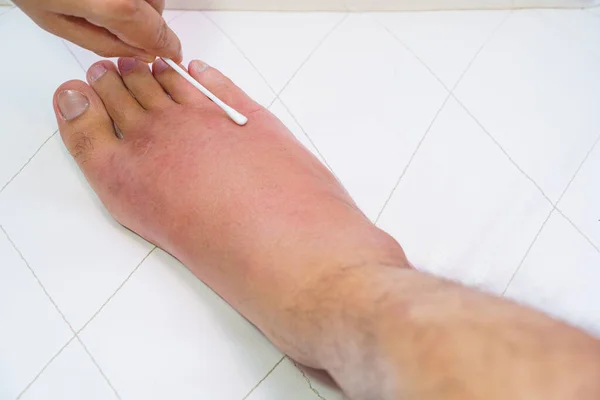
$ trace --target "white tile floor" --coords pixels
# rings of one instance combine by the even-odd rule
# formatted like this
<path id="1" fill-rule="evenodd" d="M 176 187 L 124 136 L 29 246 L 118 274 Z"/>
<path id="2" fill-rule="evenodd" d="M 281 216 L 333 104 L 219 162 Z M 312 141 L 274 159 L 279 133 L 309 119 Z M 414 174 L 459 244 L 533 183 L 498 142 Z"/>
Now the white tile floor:
<path id="1" fill-rule="evenodd" d="M 271 108 L 339 177 L 371 219 L 397 237 L 418 267 L 530 304 L 600 335 L 600 9 L 589 10 L 355 14 L 325 13 L 306 14 L 167 12 L 167 18 L 182 38 L 187 59 L 201 58 L 224 71 L 261 103 Z M 54 89 L 65 80 L 84 78 L 84 69 L 100 58 L 41 31 L 17 9 L 0 8 L 0 53 L 19 61 L 0 66 L 0 400 L 163 399 L 337 400 L 343 396 L 328 384 L 296 368 L 248 323 L 174 259 L 130 233 L 111 220 L 70 159 L 57 135 L 50 101 Z"/>

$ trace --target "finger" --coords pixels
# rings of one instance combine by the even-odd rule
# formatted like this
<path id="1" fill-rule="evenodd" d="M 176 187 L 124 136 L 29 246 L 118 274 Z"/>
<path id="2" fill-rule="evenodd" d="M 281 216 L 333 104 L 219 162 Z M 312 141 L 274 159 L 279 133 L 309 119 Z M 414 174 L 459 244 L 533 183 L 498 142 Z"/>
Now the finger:
<path id="1" fill-rule="evenodd" d="M 148 53 L 156 56 L 172 58 L 176 63 L 182 61 L 181 45 L 177 36 L 168 26 L 160 14 L 145 0 L 110 0 L 101 2 L 99 6 L 105 8 L 85 18 L 92 23 L 106 28 L 126 43 L 134 47 L 143 49 Z"/>
<path id="2" fill-rule="evenodd" d="M 48 18 L 45 18 L 40 26 L 51 33 L 70 41 L 103 57 L 134 57 L 147 62 L 152 62 L 154 57 L 140 49 L 127 44 L 105 29 L 96 26 L 81 18 L 61 15 L 52 15 Z"/>
<path id="3" fill-rule="evenodd" d="M 165 5 L 165 0 L 146 0 L 158 13 L 162 15 Z"/>

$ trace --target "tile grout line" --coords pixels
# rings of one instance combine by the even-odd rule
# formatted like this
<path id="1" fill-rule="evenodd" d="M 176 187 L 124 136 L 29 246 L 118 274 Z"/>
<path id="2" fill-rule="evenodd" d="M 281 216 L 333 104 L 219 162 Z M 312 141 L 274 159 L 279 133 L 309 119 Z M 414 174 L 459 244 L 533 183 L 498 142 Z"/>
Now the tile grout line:
<path id="1" fill-rule="evenodd" d="M 482 51 L 512 14 L 511 10 L 502 21 L 492 31 L 484 42 L 472 58 L 452 88 L 450 90 L 445 84 L 421 58 L 407 45 L 384 25 L 376 19 L 373 20 L 384 29 L 401 45 L 420 62 L 445 89 L 448 93 L 446 98 L 436 113 L 430 124 L 410 157 L 408 162 L 402 171 L 396 183 L 382 207 L 375 220 L 375 224 L 377 224 L 400 184 L 429 133 L 441 112 L 451 97 L 456 98 L 453 93 Z"/>
<path id="2" fill-rule="evenodd" d="M 476 123 L 493 142 L 507 158 L 511 164 L 513 164 L 517 169 L 522 174 L 532 183 L 549 203 L 554 206 L 552 201 L 536 181 L 524 171 L 508 153 L 504 148 L 497 140 L 483 125 L 459 99 L 454 92 L 464 77 L 484 48 L 493 38 L 496 34 L 515 12 L 515 10 L 511 10 L 500 24 L 495 28 L 486 41 L 480 48 L 468 66 L 452 89 L 451 95 L 454 99 L 461 107 Z"/>
<path id="3" fill-rule="evenodd" d="M 133 275 L 156 248 L 156 246 L 145 256 L 109 298 L 93 315 L 84 325 L 83 327 L 76 331 L 66 317 L 47 290 L 31 266 L 2 225 L 0 225 L 0 231 L 2 231 L 11 245 L 17 253 L 42 290 L 69 328 L 73 335 L 69 341 L 46 363 L 42 369 L 18 396 L 17 399 L 21 397 L 26 391 L 39 377 L 42 373 L 67 346 L 76 338 L 80 343 L 102 376 L 118 398 L 121 399 L 119 394 L 80 338 L 79 334 L 100 312 Z"/>
<path id="4" fill-rule="evenodd" d="M 520 261 L 511 276 L 501 294 L 504 296 L 513 282 L 525 261 L 528 257 L 530 253 L 533 248 L 546 225 L 555 211 L 555 207 L 551 207 L 550 211 L 538 230 L 532 241 L 528 247 Z"/>
<path id="5" fill-rule="evenodd" d="M 230 37 L 228 33 L 226 33 L 224 29 L 213 20 L 210 16 L 205 13 L 207 12 L 201 12 L 203 16 L 211 22 L 234 46 L 238 51 L 259 75 L 263 81 L 269 88 L 272 93 L 275 97 L 274 102 L 277 97 L 277 93 L 267 80 L 260 70 L 256 66 L 234 40 Z"/>
<path id="6" fill-rule="evenodd" d="M 108 377 L 102 369 L 79 335 L 95 318 L 124 286 L 145 261 L 154 251 L 158 247 L 154 246 L 141 260 L 132 271 L 109 297 L 82 327 L 76 331 L 72 327 L 75 336 L 92 362 L 114 393 L 118 399 L 122 398 Z"/>
<path id="7" fill-rule="evenodd" d="M 274 105 L 277 100 L 279 100 L 277 96 L 269 103 L 270 104 L 266 107 L 264 107 L 270 111 L 270 108 Z"/>
<path id="8" fill-rule="evenodd" d="M 114 291 L 108 298 L 98 309 L 88 320 L 82 327 L 74 332 L 77 336 L 86 328 L 105 307 L 123 287 L 129 280 L 137 271 L 141 266 L 148 258 L 157 248 L 157 246 L 153 246 L 153 247 L 141 260 L 131 272 L 124 280 Z"/>
<path id="9" fill-rule="evenodd" d="M 23 390 L 16 399 L 18 399 L 29 389 L 47 368 L 76 337 L 84 348 L 90 358 L 113 391 L 118 399 L 122 399 L 106 376 L 81 340 L 78 336 L 79 331 L 75 330 L 62 311 L 43 284 L 38 276 L 3 226 L 0 224 L 0 229 L 4 234 L 11 245 L 17 253 L 44 293 L 73 334 L 70 340 L 50 359 L 27 386 Z M 0 189 L 0 193 L 20 174 L 50 139 L 54 137 L 58 131 L 57 129 L 53 134 L 48 137 L 30 158 L 12 178 Z M 94 317 L 98 314 L 96 312 L 93 317 Z M 120 289 L 123 283 L 119 288 Z"/>
<path id="10" fill-rule="evenodd" d="M 564 217 L 578 232 L 582 236 L 600 253 L 600 249 L 580 228 L 567 216 L 563 212 L 559 207 L 560 202 L 576 178 L 582 168 L 598 145 L 600 144 L 600 133 L 596 140 L 586 155 L 576 171 L 572 178 L 567 185 L 564 191 L 554 206 L 554 209 Z"/>
<path id="11" fill-rule="evenodd" d="M 554 205 L 556 209 L 566 193 L 570 188 L 580 172 L 583 167 L 597 147 L 600 143 L 600 135 L 599 133 L 594 142 L 589 149 L 576 170 L 558 199 Z"/>
<path id="12" fill-rule="evenodd" d="M 559 207 L 560 202 L 576 178 L 580 171 L 591 155 L 596 148 L 596 147 L 600 145 L 600 136 L 599 134 L 596 140 L 586 155 L 575 173 L 565 189 L 564 192 L 554 206 L 554 209 L 570 223 L 578 232 L 582 236 L 600 253 L 600 248 L 579 228 Z"/>
<path id="13" fill-rule="evenodd" d="M 405 43 L 386 26 L 382 23 L 373 17 L 371 17 L 377 24 L 391 35 L 396 42 L 397 42 L 404 48 L 426 68 L 429 72 L 444 88 L 447 92 L 452 93 L 452 91 L 438 76 L 430 67 L 427 63 L 426 63 Z M 468 66 L 463 73 L 463 74 L 467 72 Z M 457 83 L 461 80 L 459 79 Z"/>
<path id="14" fill-rule="evenodd" d="M 327 400 L 324 396 L 320 394 L 320 393 L 312 384 L 312 382 L 305 372 L 299 365 L 298 363 L 288 357 L 289 360 L 293 363 L 295 367 L 302 375 L 308 385 L 310 390 L 317 396 L 319 400 Z"/>
<path id="15" fill-rule="evenodd" d="M 580 163 L 578 167 L 569 181 L 562 192 L 557 201 L 553 205 L 555 209 L 562 200 L 568 190 L 572 185 L 577 176 L 593 152 L 600 141 L 600 133 Z"/>
<path id="16" fill-rule="evenodd" d="M 279 361 L 273 366 L 261 380 L 243 397 L 242 400 L 247 400 L 252 393 L 266 380 L 269 376 L 281 363 L 286 357 L 284 354 Z"/>
<path id="17" fill-rule="evenodd" d="M 460 82 L 467 71 L 465 71 L 461 76 L 461 78 L 452 89 L 452 97 L 458 102 L 461 107 L 477 124 L 502 152 L 506 156 L 510 163 L 518 169 L 538 190 L 547 201 L 555 208 L 556 208 L 555 202 L 553 202 L 536 181 L 519 166 L 517 162 L 513 159 L 497 140 L 483 125 L 459 99 L 454 92 Z M 513 15 L 515 10 L 511 10 L 507 16 L 499 25 L 488 39 L 485 44 L 489 42 L 500 28 L 504 25 L 511 15 Z M 581 167 L 584 163 L 581 163 L 575 174 L 557 201 L 560 201 Z M 593 149 L 593 146 L 584 159 L 585 161 Z M 476 56 L 483 50 L 483 46 L 478 52 Z M 474 61 L 474 58 L 469 65 L 470 67 Z"/>
<path id="18" fill-rule="evenodd" d="M 431 68 L 417 53 L 394 33 L 385 25 L 374 17 L 371 17 L 374 21 L 390 34 L 393 38 L 415 57 L 431 74 L 448 92 L 453 93 L 482 51 L 511 16 L 514 10 L 509 10 L 503 20 L 499 22 L 497 26 L 491 31 L 486 39 L 478 49 L 469 62 L 451 89 L 446 85 Z"/>
<path id="19" fill-rule="evenodd" d="M 597 246 L 593 244 L 591 240 L 579 230 L 580 229 L 558 209 L 558 205 L 569 189 L 586 162 L 589 158 L 597 145 L 600 141 L 600 135 L 599 135 L 579 165 L 577 169 L 555 203 L 551 202 L 552 208 L 536 234 L 527 250 L 511 276 L 502 293 L 503 297 L 504 296 L 521 269 L 524 263 L 537 241 L 547 223 L 555 211 L 561 214 L 595 249 L 600 252 Z"/>
<path id="20" fill-rule="evenodd" d="M 315 149 L 317 153 L 322 159 L 323 163 L 326 165 L 336 178 L 337 180 L 341 182 L 339 178 L 330 164 L 329 164 L 324 156 L 314 142 L 302 125 L 283 100 L 279 99 L 280 103 L 282 104 L 285 109 L 290 115 L 294 121 L 307 138 L 311 144 Z"/>
<path id="21" fill-rule="evenodd" d="M 477 124 L 501 151 L 507 158 L 514 167 L 532 183 L 546 200 L 554 207 L 554 203 L 536 181 L 519 166 L 516 162 L 508 153 L 497 140 L 483 125 L 468 109 L 453 93 L 452 96 L 457 102 Z"/>
<path id="22" fill-rule="evenodd" d="M 53 306 L 59 314 L 70 330 L 73 335 L 65 345 L 48 361 L 40 371 L 18 396 L 17 399 L 21 397 L 25 392 L 37 379 L 41 374 L 50 364 L 64 349 L 67 345 L 71 343 L 74 338 L 76 338 L 76 333 L 72 326 L 49 293 L 31 266 L 15 243 L 9 235 L 5 228 L 0 224 L 0 231 L 2 231 L 8 241 L 25 265 L 28 270 Z"/>
<path id="23" fill-rule="evenodd" d="M 458 86 L 462 81 L 468 72 L 471 68 L 475 61 L 477 59 L 484 49 L 489 43 L 496 35 L 500 29 L 501 29 L 514 13 L 514 10 L 510 10 L 502 21 L 495 27 L 470 61 L 465 69 L 461 74 L 456 82 L 453 86 L 451 90 L 452 95 L 454 96 L 454 92 Z"/>
<path id="24" fill-rule="evenodd" d="M 536 181 L 527 174 L 514 160 L 501 145 L 481 123 L 456 96 L 454 92 L 476 59 L 484 48 L 506 22 L 514 12 L 512 9 L 501 22 L 493 31 L 477 52 L 452 88 L 448 88 L 422 59 L 417 55 L 401 40 L 384 25 L 380 21 L 376 21 L 385 29 L 401 44 L 423 64 L 432 74 L 450 93 L 449 97 L 453 97 L 460 105 L 504 154 L 508 159 L 538 190 L 542 195 L 550 204 L 552 208 L 533 240 L 525 254 L 512 276 L 502 294 L 504 295 L 508 289 L 537 240 L 541 232 L 552 215 L 556 211 L 560 213 L 599 253 L 600 249 L 567 217 L 557 207 L 557 205 L 565 194 L 587 159 L 600 140 L 600 136 L 596 141 L 582 162 L 555 204 L 546 194 Z M 399 184 L 407 169 L 424 139 L 417 146 L 417 148 L 411 157 L 396 186 L 393 190 L 378 216 L 375 223 L 377 223 Z"/>
<path id="25" fill-rule="evenodd" d="M 180 17 L 184 15 L 185 11 L 186 10 L 169 10 L 176 13 L 172 18 L 167 21 L 166 20 L 167 24 L 170 24 L 174 21 Z"/>
<path id="26" fill-rule="evenodd" d="M 75 338 L 79 341 L 92 361 L 106 381 L 109 386 L 113 391 L 118 399 L 122 399 L 112 384 L 97 363 L 87 348 L 78 336 L 79 332 L 75 330 L 62 311 L 56 303 L 43 284 L 20 250 L 19 250 L 2 225 L 0 225 L 0 230 L 3 232 L 7 239 L 18 254 L 44 293 L 67 325 L 73 335 L 69 341 L 49 360 L 34 378 L 17 397 L 17 400 L 29 389 L 47 368 Z"/>
<path id="27" fill-rule="evenodd" d="M 44 141 L 37 149 L 33 154 L 25 163 L 0 189 L 0 193 L 2 193 L 8 186 L 27 166 L 46 144 L 47 142 L 55 136 L 58 131 L 58 129 L 57 129 L 47 138 Z"/>
<path id="28" fill-rule="evenodd" d="M 438 117 L 451 97 L 451 93 L 448 93 L 445 99 L 437 111 L 426 130 L 419 141 L 409 159 L 407 163 L 404 167 L 400 175 L 391 191 L 383 205 L 380 210 L 374 222 L 375 225 L 377 225 L 387 206 L 390 202 L 401 182 L 404 177 L 405 176 L 422 145 L 425 141 L 429 133 L 436 121 Z"/>
<path id="29" fill-rule="evenodd" d="M 569 217 L 564 214 L 562 210 L 556 207 L 555 206 L 555 211 L 557 212 L 568 221 L 579 234 L 599 253 L 600 253 L 600 247 L 599 247 L 583 232 L 580 229 Z"/>
<path id="30" fill-rule="evenodd" d="M 75 60 L 80 67 L 83 71 L 85 73 L 87 73 L 87 71 L 84 67 L 80 61 L 69 46 L 65 40 L 66 39 L 62 39 L 61 41 L 67 50 Z"/>
<path id="31" fill-rule="evenodd" d="M 349 17 L 350 13 L 346 12 L 340 19 L 323 37 L 317 44 L 309 54 L 303 61 L 284 85 L 277 93 L 277 98 L 281 100 L 280 97 L 297 75 L 310 60 L 313 56 L 322 46 L 326 41 Z"/>
<path id="32" fill-rule="evenodd" d="M 50 365 L 64 350 L 67 347 L 76 339 L 76 336 L 72 336 L 50 359 L 27 385 L 18 395 L 15 400 L 19 400 L 29 389 L 37 380 Z"/>
<path id="33" fill-rule="evenodd" d="M 345 12 L 338 22 L 328 31 L 303 61 L 284 85 L 276 94 L 276 97 L 269 107 L 276 101 L 279 100 L 285 109 L 290 115 L 294 121 L 320 156 L 323 162 L 341 184 L 341 181 L 330 164 L 328 162 L 306 130 L 282 99 L 281 96 L 300 71 L 310 60 L 326 41 L 343 23 L 350 16 L 350 12 Z"/>
<path id="34" fill-rule="evenodd" d="M 112 390 L 115 395 L 117 399 L 121 400 L 122 399 L 118 392 L 100 366 L 78 334 L 76 334 L 76 338 L 81 345 L 96 368 L 97 370 L 102 376 Z"/>
<path id="35" fill-rule="evenodd" d="M 536 242 L 546 224 L 555 210 L 555 206 L 553 201 L 548 196 L 535 180 L 524 171 L 514 160 L 496 139 L 466 107 L 452 92 L 452 96 L 466 113 L 470 116 L 505 156 L 508 160 L 525 178 L 531 182 L 538 191 L 552 207 L 547 217 L 546 217 L 525 253 L 502 292 L 504 296 L 506 292 L 515 278 L 522 265 Z"/>
<path id="36" fill-rule="evenodd" d="M 21 259 L 25 264 L 30 273 L 32 274 L 37 283 L 43 291 L 46 296 L 60 315 L 65 323 L 66 323 L 75 336 L 76 333 L 72 326 L 47 290 L 43 284 L 40 279 L 15 243 L 9 235 L 5 228 L 0 224 L 0 230 L 2 231 L 13 248 L 18 254 Z"/>

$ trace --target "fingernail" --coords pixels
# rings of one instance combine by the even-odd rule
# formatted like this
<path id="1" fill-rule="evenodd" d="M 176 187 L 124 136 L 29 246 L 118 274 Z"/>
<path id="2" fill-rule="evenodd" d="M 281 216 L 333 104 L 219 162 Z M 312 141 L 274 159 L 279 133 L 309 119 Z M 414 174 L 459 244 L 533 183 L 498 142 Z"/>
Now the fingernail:
<path id="1" fill-rule="evenodd" d="M 82 115 L 89 107 L 89 99 L 82 93 L 75 90 L 64 90 L 58 94 L 57 103 L 59 109 L 63 117 L 66 121 L 70 121 Z"/>
<path id="2" fill-rule="evenodd" d="M 138 61 L 134 58 L 124 57 L 125 58 L 120 58 L 118 61 L 118 65 L 121 72 L 126 72 L 131 70 L 136 66 Z"/>
<path id="3" fill-rule="evenodd" d="M 203 62 L 198 60 L 194 60 L 193 65 L 193 67 L 197 73 L 201 73 L 207 70 L 210 67 L 205 63 Z"/>
<path id="4" fill-rule="evenodd" d="M 107 71 L 107 69 L 101 64 L 95 64 L 95 65 L 91 67 L 88 73 L 89 74 L 89 78 L 91 82 L 94 82 L 101 78 Z"/>
<path id="5" fill-rule="evenodd" d="M 167 64 L 161 59 L 157 59 L 154 63 L 153 67 L 153 71 L 155 75 L 159 74 L 168 68 L 168 64 Z"/>

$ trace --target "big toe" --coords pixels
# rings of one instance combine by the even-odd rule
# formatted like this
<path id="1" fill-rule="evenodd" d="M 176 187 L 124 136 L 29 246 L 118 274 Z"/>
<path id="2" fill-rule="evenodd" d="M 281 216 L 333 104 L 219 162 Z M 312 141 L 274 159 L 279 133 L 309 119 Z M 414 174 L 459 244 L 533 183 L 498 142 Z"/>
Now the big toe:
<path id="1" fill-rule="evenodd" d="M 96 93 L 84 82 L 75 80 L 64 83 L 55 92 L 53 102 L 61 136 L 67 148 L 95 189 L 99 178 L 99 174 L 119 145 L 119 140 L 116 135 L 113 123 L 106 110 L 102 101 Z"/>

